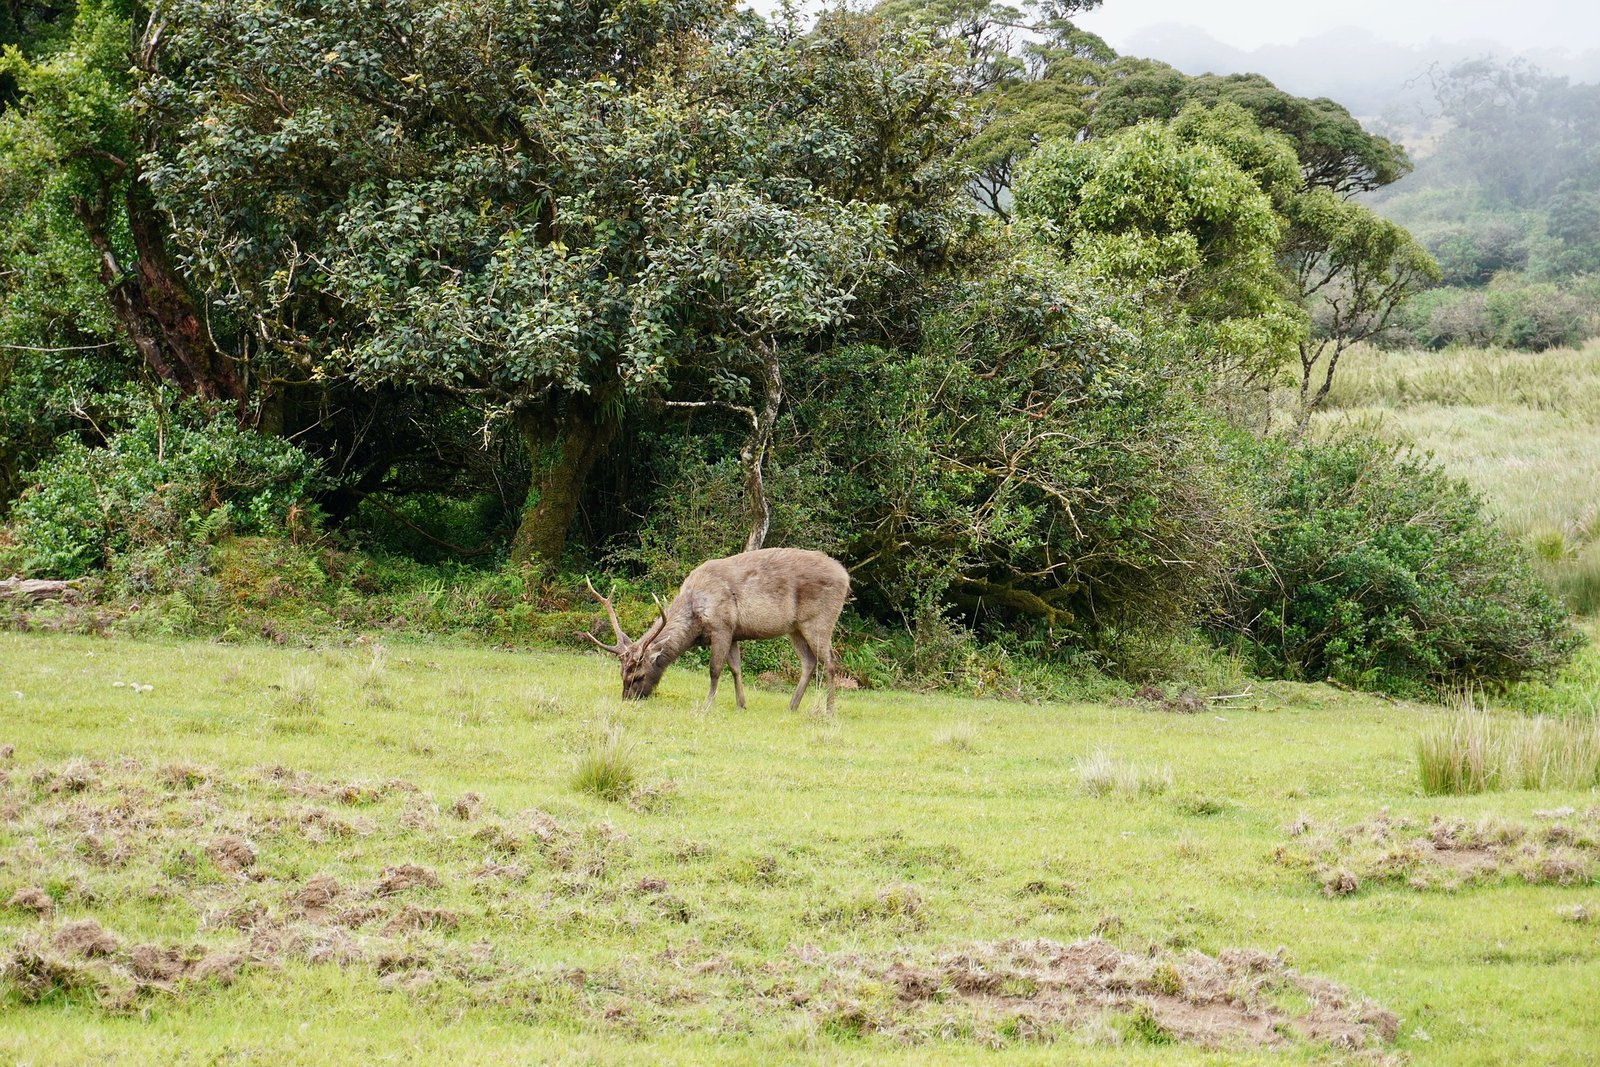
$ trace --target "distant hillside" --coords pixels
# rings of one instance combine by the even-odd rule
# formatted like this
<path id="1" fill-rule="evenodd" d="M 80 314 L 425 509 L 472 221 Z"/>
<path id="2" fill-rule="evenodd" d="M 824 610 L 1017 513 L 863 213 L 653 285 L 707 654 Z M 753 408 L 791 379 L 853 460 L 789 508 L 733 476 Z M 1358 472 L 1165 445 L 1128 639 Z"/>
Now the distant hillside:
<path id="1" fill-rule="evenodd" d="M 1517 54 L 1550 73 L 1581 81 L 1600 81 L 1600 48 L 1576 53 L 1549 49 L 1515 53 L 1489 40 L 1444 41 L 1413 47 L 1384 40 L 1371 30 L 1352 27 L 1335 29 L 1291 44 L 1275 44 L 1248 51 L 1226 44 L 1196 25 L 1164 24 L 1136 33 L 1119 51 L 1161 60 L 1189 74 L 1252 72 L 1264 74 L 1282 88 L 1299 95 L 1332 97 L 1356 114 L 1394 129 L 1416 129 L 1438 112 L 1429 71 L 1447 69 L 1464 60 L 1489 56 L 1505 59 Z"/>

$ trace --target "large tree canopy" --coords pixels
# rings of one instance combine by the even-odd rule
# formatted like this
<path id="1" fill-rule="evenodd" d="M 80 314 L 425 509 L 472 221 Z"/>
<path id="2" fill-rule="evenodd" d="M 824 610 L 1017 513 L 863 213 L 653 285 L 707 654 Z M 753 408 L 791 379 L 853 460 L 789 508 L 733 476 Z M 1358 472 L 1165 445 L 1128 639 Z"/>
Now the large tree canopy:
<path id="1" fill-rule="evenodd" d="M 144 97 L 178 132 L 150 175 L 197 275 L 248 338 L 253 358 L 290 375 L 355 378 L 454 394 L 521 427 L 535 480 L 516 545 L 519 558 L 558 558 L 588 470 L 615 436 L 628 403 L 685 390 L 737 402 L 774 352 L 840 321 L 884 254 L 937 255 L 948 196 L 938 159 L 958 126 L 940 52 L 909 38 L 885 40 L 860 20 L 838 15 L 805 36 L 702 0 L 606 5 L 491 3 L 448 10 L 406 0 L 275 5 L 269 17 L 214 0 L 186 0 L 170 7 L 170 73 L 150 81 Z"/>

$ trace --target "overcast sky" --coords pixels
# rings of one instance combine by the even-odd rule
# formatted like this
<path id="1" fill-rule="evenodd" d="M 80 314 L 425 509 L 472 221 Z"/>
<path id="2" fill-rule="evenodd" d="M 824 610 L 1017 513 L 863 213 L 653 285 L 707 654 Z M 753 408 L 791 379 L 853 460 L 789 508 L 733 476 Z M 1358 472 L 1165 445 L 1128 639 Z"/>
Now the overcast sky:
<path id="1" fill-rule="evenodd" d="M 1266 44 L 1291 43 L 1334 27 L 1355 26 L 1371 31 L 1382 39 L 1408 44 L 1486 39 L 1512 50 L 1552 48 L 1581 52 L 1600 47 L 1600 0 L 1392 0 L 1352 0 L 1317 4 L 1296 0 L 1106 0 L 1099 10 L 1076 17 L 1081 26 L 1105 37 L 1114 48 L 1124 47 L 1137 32 L 1163 23 L 1202 25 L 1213 37 L 1238 48 L 1253 49 Z"/>

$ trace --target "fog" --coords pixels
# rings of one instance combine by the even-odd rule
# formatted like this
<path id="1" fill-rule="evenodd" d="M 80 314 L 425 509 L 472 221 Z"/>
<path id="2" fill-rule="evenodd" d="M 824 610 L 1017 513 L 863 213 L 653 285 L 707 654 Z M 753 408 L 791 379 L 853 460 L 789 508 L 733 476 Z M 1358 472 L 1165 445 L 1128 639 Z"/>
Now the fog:
<path id="1" fill-rule="evenodd" d="M 1496 0 L 1350 0 L 1325 6 L 1270 0 L 1211 0 L 1197 5 L 1191 0 L 1107 0 L 1100 9 L 1079 17 L 1081 26 L 1105 37 L 1117 50 L 1132 53 L 1135 35 L 1161 24 L 1203 25 L 1208 33 L 1236 50 L 1291 44 L 1333 29 L 1358 26 L 1385 41 L 1411 45 L 1466 42 L 1491 43 L 1508 50 L 1561 49 L 1578 52 L 1600 48 L 1600 4 L 1578 0 L 1526 0 L 1510 6 Z"/>

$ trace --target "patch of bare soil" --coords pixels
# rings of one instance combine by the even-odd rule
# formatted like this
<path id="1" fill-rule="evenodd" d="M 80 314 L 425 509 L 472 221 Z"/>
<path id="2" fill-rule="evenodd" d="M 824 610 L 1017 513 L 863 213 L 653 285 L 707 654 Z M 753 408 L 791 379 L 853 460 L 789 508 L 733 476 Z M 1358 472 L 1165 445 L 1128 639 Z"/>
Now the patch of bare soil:
<path id="1" fill-rule="evenodd" d="M 171 993 L 179 983 L 212 982 L 227 986 L 251 961 L 249 954 L 237 948 L 209 950 L 201 946 L 175 947 L 139 944 L 125 950 L 120 940 L 91 919 L 65 923 L 47 941 L 30 936 L 19 943 L 0 966 L 0 973 L 10 981 L 23 1002 L 37 1002 L 55 994 L 89 991 L 101 1006 L 114 1011 L 127 1010 L 145 994 L 158 991 Z"/>
<path id="2" fill-rule="evenodd" d="M 393 936 L 411 931 L 422 930 L 434 930 L 447 931 L 456 929 L 460 925 L 459 915 L 444 909 L 425 908 L 406 903 L 400 911 L 383 929 L 384 936 Z"/>
<path id="3" fill-rule="evenodd" d="M 1600 807 L 1582 813 L 1567 808 L 1534 813 L 1544 826 L 1486 817 L 1474 821 L 1436 817 L 1423 821 L 1383 813 L 1364 822 L 1343 826 L 1316 827 L 1302 817 L 1287 831 L 1296 841 L 1277 850 L 1274 858 L 1282 865 L 1306 869 L 1329 897 L 1348 895 L 1368 884 L 1396 884 L 1419 890 L 1459 888 L 1464 885 L 1516 878 L 1530 884 L 1576 885 L 1600 881 Z"/>
<path id="4" fill-rule="evenodd" d="M 90 958 L 114 955 L 121 948 L 116 938 L 91 918 L 66 923 L 57 930 L 52 938 L 51 944 L 56 950 L 72 955 Z"/>
<path id="5" fill-rule="evenodd" d="M 1067 944 L 1047 940 L 987 942 L 935 954 L 930 960 L 898 959 L 886 965 L 857 957 L 825 959 L 831 974 L 814 997 L 789 989 L 788 1002 L 803 1005 L 829 1023 L 914 1040 L 935 1036 L 958 1008 L 980 1032 L 1044 1036 L 1106 1017 L 1137 1019 L 1145 1037 L 1209 1047 L 1281 1047 L 1296 1038 L 1346 1049 L 1371 1048 L 1394 1040 L 1399 1023 L 1391 1013 L 1335 984 L 1295 972 L 1280 957 L 1251 950 L 1226 950 L 1214 958 L 1200 953 L 1148 955 L 1125 952 L 1105 940 L 1094 938 Z M 895 995 L 891 1004 L 857 997 L 852 986 L 859 979 L 888 985 Z"/>
<path id="6" fill-rule="evenodd" d="M 335 879 L 327 875 L 317 875 L 307 880 L 303 886 L 289 896 L 288 902 L 294 913 L 313 919 L 320 919 L 326 914 L 341 892 L 341 888 Z"/>

